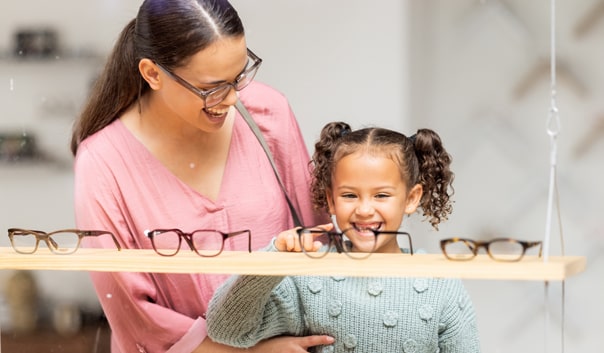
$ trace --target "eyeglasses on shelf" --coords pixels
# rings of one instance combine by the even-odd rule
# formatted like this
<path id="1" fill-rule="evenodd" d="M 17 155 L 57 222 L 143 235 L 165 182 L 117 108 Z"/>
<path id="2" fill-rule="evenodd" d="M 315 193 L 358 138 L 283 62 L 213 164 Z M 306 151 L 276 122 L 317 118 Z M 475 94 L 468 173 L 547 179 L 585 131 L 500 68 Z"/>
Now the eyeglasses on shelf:
<path id="1" fill-rule="evenodd" d="M 488 254 L 493 260 L 507 262 L 513 262 L 520 261 L 524 256 L 527 250 L 534 247 L 539 247 L 539 251 L 538 256 L 541 257 L 542 249 L 542 241 L 525 241 L 509 238 L 498 238 L 488 241 L 477 241 L 469 239 L 459 238 L 448 238 L 440 241 L 440 245 L 443 253 L 447 259 L 455 261 L 466 261 L 475 258 L 480 248 L 484 248 Z"/>
<path id="2" fill-rule="evenodd" d="M 365 237 L 362 243 L 362 249 L 356 249 L 348 238 L 348 234 L 352 235 L 356 230 L 352 228 L 340 232 L 328 231 L 318 227 L 312 228 L 300 228 L 296 230 L 298 235 L 302 250 L 309 258 L 322 258 L 334 248 L 339 253 L 343 253 L 353 259 L 364 259 L 369 257 L 376 249 L 378 236 L 384 235 L 387 236 L 402 236 L 406 237 L 409 243 L 409 254 L 413 254 L 412 240 L 410 234 L 406 232 L 392 231 L 382 231 L 370 229 L 373 234 L 371 237 Z M 309 251 L 305 249 L 318 240 L 322 244 L 317 251 Z"/>
<path id="3" fill-rule="evenodd" d="M 62 255 L 66 255 L 74 253 L 80 246 L 81 240 L 85 237 L 107 235 L 111 236 L 118 250 L 121 250 L 121 247 L 113 234 L 109 231 L 93 230 L 66 229 L 50 232 L 46 232 L 38 230 L 34 230 L 15 228 L 8 228 L 8 236 L 12 247 L 17 253 L 24 254 L 32 254 L 37 251 L 40 241 L 44 241 L 52 253 Z"/>
<path id="4" fill-rule="evenodd" d="M 201 229 L 188 233 L 178 229 L 156 229 L 154 230 L 147 230 L 143 233 L 149 238 L 156 253 L 162 256 L 174 256 L 179 252 L 181 245 L 183 239 L 192 251 L 203 257 L 214 257 L 219 255 L 223 250 L 226 239 L 243 234 L 247 234 L 248 242 L 248 252 L 251 252 L 251 234 L 250 230 L 244 230 L 227 233 L 215 230 Z"/>

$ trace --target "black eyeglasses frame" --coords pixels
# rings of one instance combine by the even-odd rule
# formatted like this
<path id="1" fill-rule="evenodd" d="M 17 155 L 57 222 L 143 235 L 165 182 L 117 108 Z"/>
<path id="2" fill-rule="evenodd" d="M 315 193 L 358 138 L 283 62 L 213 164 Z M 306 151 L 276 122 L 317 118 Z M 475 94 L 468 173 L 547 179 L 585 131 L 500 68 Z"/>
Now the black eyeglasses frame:
<path id="1" fill-rule="evenodd" d="M 323 229 L 315 227 L 311 228 L 303 228 L 305 227 L 296 229 L 299 239 L 300 244 L 303 244 L 302 234 L 314 234 L 313 237 L 328 236 L 329 242 L 324 252 L 310 252 L 306 250 L 304 246 L 301 246 L 303 252 L 309 257 L 315 259 L 321 258 L 327 255 L 327 253 L 332 252 L 334 245 L 337 253 L 343 253 L 352 259 L 359 260 L 365 259 L 375 252 L 375 247 L 377 244 L 377 239 L 378 235 L 395 235 L 393 236 L 403 235 L 407 237 L 409 244 L 409 254 L 413 256 L 413 247 L 410 234 L 406 232 L 396 231 L 383 231 L 370 229 L 374 234 L 374 247 L 370 252 L 362 253 L 357 253 L 364 255 L 357 256 L 353 256 L 350 252 L 346 250 L 346 246 L 344 246 L 344 237 L 347 232 L 355 229 L 351 228 L 343 231 L 344 232 L 327 231 Z"/>

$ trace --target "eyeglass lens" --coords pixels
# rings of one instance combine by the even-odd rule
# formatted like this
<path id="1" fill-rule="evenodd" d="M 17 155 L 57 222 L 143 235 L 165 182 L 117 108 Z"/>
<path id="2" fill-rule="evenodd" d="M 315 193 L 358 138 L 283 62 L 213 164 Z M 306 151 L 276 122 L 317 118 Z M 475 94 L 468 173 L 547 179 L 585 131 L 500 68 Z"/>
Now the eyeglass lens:
<path id="1" fill-rule="evenodd" d="M 236 91 L 240 91 L 249 85 L 254 78 L 260 65 L 252 64 L 254 66 L 248 68 L 238 77 L 237 81 L 233 84 L 226 84 L 222 86 L 219 86 L 214 89 L 206 96 L 205 101 L 206 107 L 210 108 L 217 105 L 222 102 L 234 87 Z"/>
<path id="2" fill-rule="evenodd" d="M 76 251 L 79 246 L 80 238 L 77 233 L 69 232 L 60 232 L 52 233 L 51 235 L 41 234 L 37 237 L 36 234 L 29 232 L 13 232 L 11 239 L 11 243 L 15 251 L 24 254 L 30 254 L 35 252 L 38 245 L 38 237 L 46 244 L 53 253 L 60 254 L 70 254 Z"/>
<path id="3" fill-rule="evenodd" d="M 215 256 L 221 253 L 223 245 L 223 236 L 221 232 L 210 230 L 200 230 L 190 234 L 190 238 L 188 235 L 182 235 L 190 240 L 197 254 L 207 257 Z M 154 232 L 152 239 L 153 245 L 157 253 L 163 256 L 173 256 L 179 251 L 182 239 L 179 232 L 172 230 Z"/>
<path id="4" fill-rule="evenodd" d="M 371 255 L 375 249 L 377 236 L 365 237 L 357 244 L 359 248 L 353 246 L 352 242 L 346 236 L 355 230 L 351 229 L 347 230 L 342 233 L 330 232 L 325 230 L 314 228 L 305 228 L 298 231 L 299 239 L 301 245 L 304 253 L 311 258 L 319 258 L 324 257 L 327 253 L 331 251 L 331 247 L 335 246 L 338 252 L 343 252 L 350 257 L 354 259 L 364 259 Z M 314 242 L 320 242 L 321 246 L 317 251 L 312 251 Z"/>
<path id="5" fill-rule="evenodd" d="M 509 240 L 496 240 L 489 243 L 488 247 L 488 251 L 491 256 L 495 259 L 502 261 L 516 261 L 523 257 L 524 253 L 524 248 L 521 243 L 515 241 Z"/>

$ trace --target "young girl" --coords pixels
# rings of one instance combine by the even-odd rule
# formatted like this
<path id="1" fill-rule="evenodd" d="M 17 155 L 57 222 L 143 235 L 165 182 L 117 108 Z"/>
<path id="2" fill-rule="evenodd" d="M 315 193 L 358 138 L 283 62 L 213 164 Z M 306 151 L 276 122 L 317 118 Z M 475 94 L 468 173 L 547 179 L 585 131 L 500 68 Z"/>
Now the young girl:
<path id="1" fill-rule="evenodd" d="M 320 334 L 330 336 L 335 340 L 316 351 L 323 352 L 409 352 L 471 353 L 480 351 L 474 311 L 471 301 L 460 280 L 437 278 L 362 278 L 295 276 L 246 276 L 232 277 L 216 291 L 210 304 L 207 318 L 208 334 L 215 341 L 238 347 L 249 347 L 264 339 L 279 335 L 295 335 Z M 434 228 L 451 213 L 449 188 L 454 175 L 449 168 L 451 160 L 438 135 L 431 130 L 422 129 L 410 138 L 396 132 L 379 128 L 368 128 L 352 131 L 346 123 L 331 123 L 325 126 L 315 147 L 312 190 L 314 207 L 327 210 L 335 217 L 338 228 L 344 230 L 352 245 L 351 251 L 367 251 L 366 239 L 376 239 L 370 248 L 373 252 L 402 253 L 395 237 L 388 235 L 375 237 L 376 232 L 398 231 L 405 216 L 415 212 L 418 206 Z M 294 229 L 280 233 L 268 249 L 282 251 L 319 250 L 320 242 L 300 242 Z"/>

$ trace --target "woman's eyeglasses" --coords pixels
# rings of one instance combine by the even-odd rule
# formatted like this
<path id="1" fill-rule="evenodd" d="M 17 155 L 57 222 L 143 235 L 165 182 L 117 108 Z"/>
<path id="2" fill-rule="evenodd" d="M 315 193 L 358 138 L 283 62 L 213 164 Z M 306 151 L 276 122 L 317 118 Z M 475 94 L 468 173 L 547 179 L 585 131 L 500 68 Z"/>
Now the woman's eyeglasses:
<path id="1" fill-rule="evenodd" d="M 240 91 L 249 85 L 253 80 L 263 60 L 256 55 L 251 50 L 247 49 L 249 60 L 246 67 L 237 77 L 234 81 L 221 84 L 211 89 L 206 90 L 198 88 L 158 63 L 155 64 L 166 74 L 179 84 L 190 91 L 203 100 L 205 108 L 211 108 L 221 103 L 227 96 L 231 90 Z"/>
<path id="2" fill-rule="evenodd" d="M 198 230 L 188 233 L 182 231 L 178 229 L 157 229 L 153 230 L 147 230 L 143 233 L 149 238 L 156 253 L 162 256 L 175 256 L 179 251 L 183 238 L 191 250 L 192 250 L 200 256 L 205 257 L 213 257 L 218 255 L 223 251 L 225 239 L 242 234 L 247 234 L 248 242 L 248 252 L 251 252 L 251 234 L 250 230 L 243 230 L 229 233 L 225 233 L 215 230 Z"/>
<path id="3" fill-rule="evenodd" d="M 334 248 L 339 253 L 343 253 L 353 259 L 364 259 L 370 256 L 376 250 L 378 236 L 382 235 L 391 236 L 402 236 L 406 237 L 409 243 L 409 252 L 413 255 L 413 250 L 411 238 L 409 234 L 405 232 L 391 231 L 382 231 L 370 229 L 374 236 L 366 237 L 362 240 L 362 249 L 358 249 L 354 247 L 351 241 L 344 238 L 345 237 L 350 238 L 346 235 L 357 231 L 351 228 L 342 232 L 337 232 L 329 231 L 319 228 L 299 228 L 297 231 L 302 250 L 309 258 L 322 258 Z M 316 251 L 305 250 L 311 247 L 317 241 L 321 242 L 320 248 Z"/>
<path id="4" fill-rule="evenodd" d="M 497 261 L 512 262 L 520 261 L 523 257 L 528 249 L 539 246 L 539 257 L 541 256 L 542 248 L 542 241 L 536 241 L 532 242 L 519 240 L 508 238 L 499 238 L 488 241 L 477 241 L 469 239 L 459 238 L 450 238 L 439 241 L 443 253 L 447 259 L 457 261 L 465 261 L 473 259 L 477 255 L 478 251 L 481 247 L 486 249 L 487 253 L 492 259 Z"/>
<path id="5" fill-rule="evenodd" d="M 26 254 L 34 254 L 38 248 L 40 241 L 44 241 L 52 253 L 63 255 L 72 254 L 79 248 L 82 238 L 85 237 L 107 235 L 111 236 L 118 250 L 121 250 L 121 247 L 113 234 L 109 231 L 69 229 L 59 230 L 48 233 L 43 231 L 14 228 L 9 228 L 8 235 L 12 247 L 17 253 Z"/>

